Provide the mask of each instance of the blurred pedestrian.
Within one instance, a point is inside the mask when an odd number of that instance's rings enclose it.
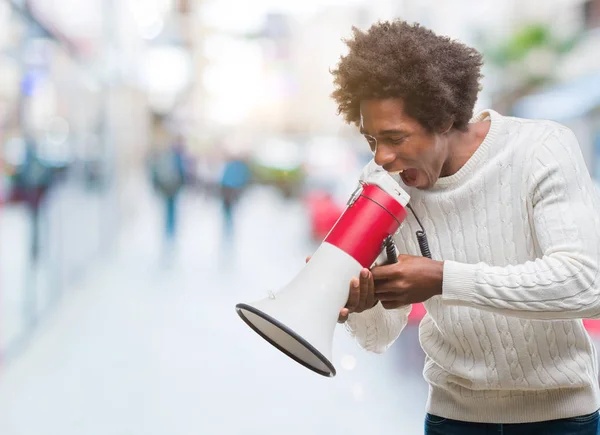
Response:
[[[31,223],[31,237],[30,256],[32,263],[36,263],[39,258],[41,206],[48,190],[51,186],[53,181],[53,169],[39,157],[35,139],[29,136],[25,138],[25,158],[23,163],[17,168],[13,177],[15,194],[24,201],[30,211]]]
[[[184,160],[184,144],[182,136],[177,136],[166,148],[156,151],[151,160],[151,168],[153,185],[162,198],[164,206],[164,233],[167,249],[171,248],[175,240],[177,231],[177,204],[179,194],[186,181],[186,174]]]
[[[220,184],[221,190],[221,195],[225,235],[228,237],[232,235],[234,224],[233,217],[236,206],[244,191],[251,181],[251,175],[249,166],[243,157],[232,157],[226,161],[224,166]]]

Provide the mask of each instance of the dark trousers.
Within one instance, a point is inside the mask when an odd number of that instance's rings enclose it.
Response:
[[[495,424],[466,422],[444,418],[429,414],[426,415],[425,422],[425,435],[544,435],[600,435],[599,424],[599,413],[597,411],[591,414],[569,418],[532,423],[510,424]]]

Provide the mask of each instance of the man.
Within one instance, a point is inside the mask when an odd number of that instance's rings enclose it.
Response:
[[[400,184],[411,194],[411,205],[428,233],[432,259],[420,256],[415,234],[419,227],[411,214],[395,240],[401,253],[396,264],[365,269],[351,283],[348,304],[340,313],[340,318],[361,346],[371,352],[383,353],[404,329],[412,303],[424,302],[427,312],[420,325],[420,341],[426,354],[424,376],[430,386],[425,425],[425,434],[597,434],[600,402],[596,351],[580,319],[600,317],[600,205],[574,134],[565,127],[550,121],[536,121],[505,117],[489,109],[472,117],[481,75],[482,57],[476,50],[419,26],[398,21],[378,23],[365,32],[356,29],[347,44],[350,49],[332,72],[336,88],[332,95],[347,122],[357,124],[374,154],[374,162],[365,168],[365,175],[375,164],[398,176]]]

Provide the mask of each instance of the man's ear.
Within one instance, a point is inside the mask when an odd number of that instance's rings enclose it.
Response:
[[[452,128],[454,124],[454,120],[452,119],[448,121],[448,123],[442,129],[441,133],[439,134],[443,135],[447,134]]]

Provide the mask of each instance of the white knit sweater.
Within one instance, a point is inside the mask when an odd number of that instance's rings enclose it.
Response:
[[[553,122],[504,117],[493,111],[487,110],[475,116],[474,121],[491,119],[490,131],[476,152],[456,174],[441,178],[431,190],[423,191],[405,187],[411,196],[411,203],[427,232],[433,259],[444,261],[443,294],[425,302],[427,313],[419,325],[420,342],[426,354],[423,376],[431,386],[426,411],[444,417],[472,422],[513,423],[541,421],[591,413],[600,407],[596,351],[580,319],[600,317],[600,206],[597,193],[585,165],[577,140],[569,129]],[[406,324],[410,307],[387,310],[379,305],[361,314],[351,314],[346,326],[361,346],[369,351],[382,353],[394,342]],[[420,256],[415,234],[419,227],[410,212],[396,240],[401,252]],[[372,163],[365,168],[363,176],[371,170]]]

